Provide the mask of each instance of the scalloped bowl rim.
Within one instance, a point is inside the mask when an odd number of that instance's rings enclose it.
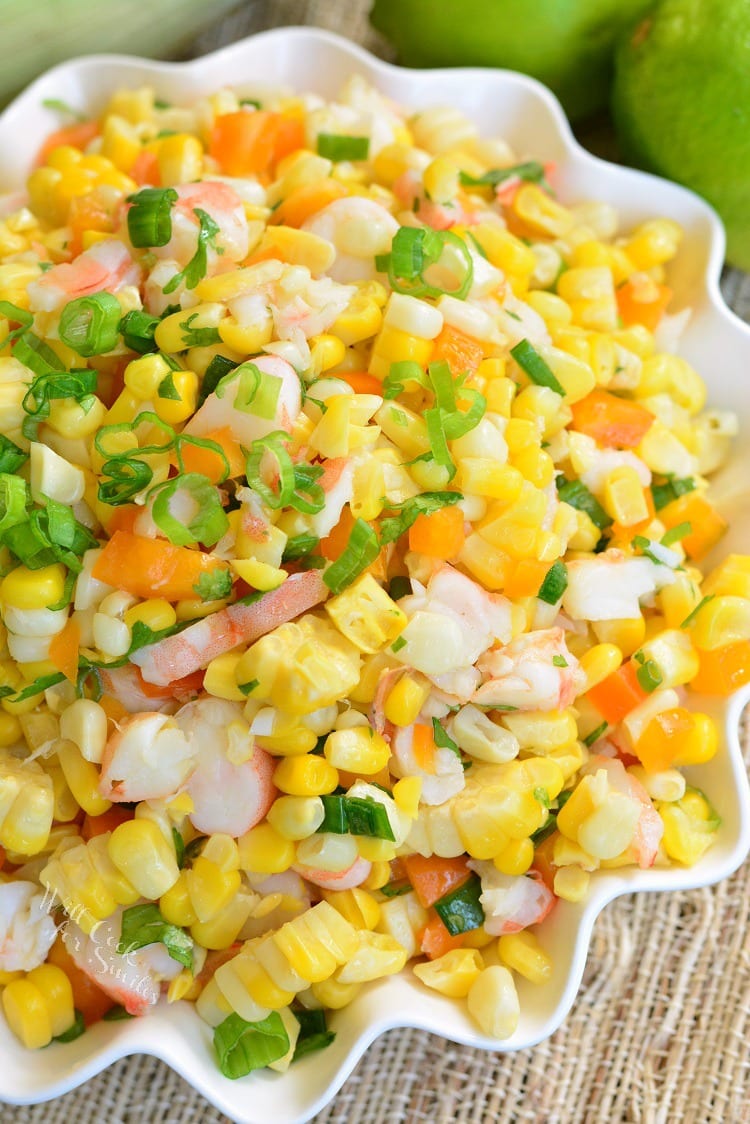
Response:
[[[521,980],[522,1018],[519,1030],[505,1043],[481,1036],[457,1005],[423,989],[412,979],[397,977],[376,983],[335,1019],[343,1032],[324,1054],[305,1059],[283,1075],[260,1073],[233,1083],[222,1077],[211,1056],[210,1033],[186,1003],[160,1008],[146,1019],[117,1024],[99,1024],[67,1047],[69,1063],[61,1066],[57,1050],[31,1056],[16,1045],[5,1025],[0,1027],[0,1047],[6,1060],[0,1078],[0,1102],[20,1105],[40,1102],[70,1091],[124,1056],[140,1052],[161,1058],[227,1115],[246,1124],[262,1124],[272,1113],[278,1124],[302,1124],[330,1101],[373,1040],[388,1029],[416,1026],[457,1042],[504,1053],[530,1047],[552,1034],[563,1023],[580,986],[594,922],[605,905],[619,895],[637,891],[679,890],[709,886],[735,871],[750,850],[750,794],[738,736],[739,720],[750,695],[750,684],[724,702],[708,701],[706,706],[722,721],[726,743],[719,759],[724,783],[718,796],[728,810],[716,847],[694,868],[611,871],[592,882],[590,897],[577,908],[561,901],[557,907],[556,936],[569,944],[564,972],[558,962],[554,1004],[546,1004]],[[626,211],[634,196],[668,201],[666,209],[686,216],[693,227],[691,299],[698,310],[698,326],[690,338],[690,354],[709,360],[715,341],[729,339],[730,368],[722,383],[710,388],[721,397],[728,383],[731,405],[742,407],[742,371],[750,366],[750,329],[726,307],[718,287],[725,246],[723,227],[714,211],[691,191],[651,175],[609,164],[585,151],[574,138],[560,104],[548,89],[530,77],[503,70],[458,67],[413,72],[379,60],[362,48],[330,32],[305,26],[266,31],[189,62],[168,63],[121,55],[92,55],[59,64],[34,81],[0,116],[0,140],[8,135],[25,154],[16,159],[18,178],[45,130],[55,128],[54,116],[40,106],[43,98],[100,84],[110,90],[114,81],[103,76],[132,72],[134,78],[194,87],[192,93],[222,84],[243,85],[242,65],[251,59],[269,74],[267,80],[309,88],[293,77],[311,68],[313,58],[323,55],[337,75],[335,87],[353,70],[362,71],[388,93],[403,85],[427,93],[426,104],[440,103],[443,83],[461,101],[469,87],[486,98],[493,88],[514,103],[513,120],[529,113],[557,153],[561,174],[591,172],[590,198],[598,198],[599,177]],[[746,500],[743,486],[734,481],[727,490],[736,505]],[[648,202],[634,208],[645,216],[654,212]],[[742,420],[750,432],[750,403]],[[525,1022],[526,1005],[535,1012],[530,1024]],[[328,69],[323,84],[333,84]],[[275,63],[284,73],[271,73]]]

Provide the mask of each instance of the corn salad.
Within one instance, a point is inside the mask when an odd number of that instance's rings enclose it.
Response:
[[[723,697],[750,680],[750,557],[734,555],[700,569],[727,527],[707,495],[707,477],[726,460],[736,425],[732,415],[708,409],[702,377],[670,349],[681,317],[669,311],[669,269],[683,232],[666,217],[623,231],[609,204],[558,199],[553,168],[480,133],[456,108],[433,107],[411,115],[354,75],[335,101],[273,89],[223,89],[190,105],[167,105],[149,88],[117,91],[99,118],[64,126],[45,142],[22,195],[4,197],[0,214],[0,646],[0,984],[6,1021],[29,1049],[76,1037],[97,1019],[144,1014],[161,998],[190,1001],[213,1031],[218,1066],[231,1079],[268,1064],[277,1071],[333,1038],[325,1018],[354,1000],[366,984],[411,966],[419,984],[463,1003],[485,1035],[507,1039],[519,1023],[518,977],[542,987],[551,975],[555,902],[580,902],[600,870],[698,863],[721,824],[707,797],[680,770],[710,761],[720,748],[715,721],[692,705],[691,691]]]

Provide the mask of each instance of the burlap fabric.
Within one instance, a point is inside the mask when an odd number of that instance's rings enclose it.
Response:
[[[508,1124],[746,1124],[750,1116],[750,863],[717,887],[685,893],[622,898],[607,907],[597,922],[580,995],[562,1028],[546,1043],[513,1055],[492,1055],[414,1030],[392,1030],[372,1046],[329,1107],[315,1118],[315,1124]],[[153,1059],[136,1057],[121,1061],[77,1091],[41,1106],[15,1109],[0,1106],[1,1124],[135,1124],[142,1120],[162,1124],[225,1124],[226,1119],[165,1065]],[[290,24],[312,24],[332,29],[386,56],[388,50],[366,23],[370,0],[273,0],[248,4],[199,40],[198,54],[259,29]],[[750,322],[750,277],[734,271],[724,276],[725,299]]]

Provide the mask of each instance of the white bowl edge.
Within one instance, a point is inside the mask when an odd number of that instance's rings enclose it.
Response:
[[[708,381],[712,403],[739,411],[744,434],[750,433],[750,396],[746,392],[746,373],[750,368],[750,329],[725,306],[718,286],[724,251],[724,231],[712,208],[688,190],[641,172],[614,166],[589,154],[575,140],[557,99],[534,79],[509,72],[478,69],[407,71],[378,60],[361,48],[334,34],[302,26],[265,32],[188,63],[163,63],[117,55],[90,56],[58,65],[37,80],[0,115],[0,141],[5,140],[5,172],[19,184],[43,135],[58,125],[53,113],[40,103],[51,96],[82,105],[127,82],[152,82],[160,91],[190,96],[227,84],[242,86],[246,70],[305,90],[322,87],[330,97],[352,70],[360,70],[399,102],[417,106],[451,101],[479,118],[510,139],[518,151],[560,163],[558,181],[564,199],[605,198],[616,203],[627,223],[661,213],[676,216],[688,232],[674,271],[687,280],[675,293],[677,304],[689,300],[696,310],[680,349]],[[380,981],[333,1020],[339,1038],[325,1053],[304,1060],[283,1076],[264,1072],[233,1083],[222,1077],[212,1057],[211,1034],[186,1003],[160,1009],[147,1019],[119,1024],[100,1024],[74,1043],[35,1055],[23,1051],[0,1024],[0,1045],[5,1061],[0,1078],[0,1099],[13,1104],[35,1103],[67,1092],[123,1056],[141,1052],[162,1058],[227,1115],[244,1124],[302,1124],[330,1101],[372,1041],[392,1027],[418,1026],[460,1043],[505,1052],[528,1048],[555,1032],[570,1010],[581,981],[594,922],[603,907],[615,897],[629,892],[690,889],[712,884],[734,872],[750,850],[750,795],[738,735],[740,715],[750,696],[749,686],[723,704],[702,700],[723,722],[726,743],[701,782],[725,819],[717,846],[694,868],[611,871],[593,881],[591,897],[579,908],[561,901],[541,931],[542,944],[568,945],[568,961],[558,953],[554,980],[543,995],[521,982],[522,1022],[513,1038],[500,1043],[481,1037],[458,1005],[426,991],[412,977]],[[748,442],[720,476],[716,488],[730,514],[747,510],[750,446]],[[736,519],[727,547],[750,551],[750,535]],[[721,358],[721,380],[713,383],[708,370]],[[321,54],[329,64],[319,73]]]

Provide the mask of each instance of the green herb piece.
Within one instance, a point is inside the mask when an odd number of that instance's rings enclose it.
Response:
[[[534,161],[529,161],[507,167],[492,169],[479,176],[474,176],[463,171],[459,171],[459,181],[462,186],[471,187],[495,187],[509,179],[520,179],[527,182],[538,183],[549,191],[549,185],[545,178],[545,173],[543,165]]]
[[[534,798],[539,803],[547,810],[549,810],[551,806],[549,795],[546,789],[542,786],[534,787],[533,794]]]
[[[210,602],[226,598],[231,594],[232,586],[232,576],[230,570],[214,570],[201,574],[193,587],[194,592],[203,602]]]
[[[321,1009],[308,1010],[301,1007],[293,1010],[294,1016],[300,1024],[300,1030],[292,1060],[296,1061],[301,1057],[327,1047],[335,1040],[336,1034],[328,1030],[325,1011]]]
[[[410,595],[412,592],[411,580],[407,577],[402,575],[397,575],[392,578],[389,584],[388,593],[392,600],[397,601],[406,596]]]
[[[604,721],[583,739],[584,744],[589,748],[601,737],[605,734],[608,728],[608,723]]]
[[[217,328],[213,327],[192,328],[192,322],[197,318],[198,313],[194,312],[184,321],[180,322],[182,340],[186,347],[203,347],[210,346],[221,342],[221,337]]]
[[[74,1017],[74,1022],[65,1032],[53,1037],[52,1041],[62,1043],[72,1042],[84,1034],[86,1030],[86,1026],[82,1012],[75,1008]]]
[[[346,161],[358,161],[367,160],[369,153],[370,139],[366,136],[361,136],[327,133],[319,133],[317,137],[317,153],[323,157],[335,162]]]
[[[380,529],[380,540],[383,545],[396,541],[411,527],[420,515],[429,515],[444,507],[454,505],[464,498],[460,492],[442,491],[444,492],[426,492],[406,500],[399,504],[393,506],[392,510],[398,511],[399,515],[387,517],[381,520]]]
[[[692,526],[690,522],[686,521],[671,528],[662,536],[661,541],[663,545],[668,547],[675,543],[679,542],[692,532]]]
[[[124,344],[130,349],[140,354],[146,354],[158,350],[154,337],[156,328],[160,322],[160,318],[149,314],[142,310],[131,310],[120,319],[119,331],[122,336]]]
[[[404,895],[412,891],[412,885],[407,881],[400,881],[398,882],[390,882],[379,888],[379,892],[388,899]]]
[[[109,1022],[121,1021],[130,1019],[134,1017],[120,1005],[115,1005],[102,1015],[102,1021]]]
[[[215,391],[219,383],[229,374],[240,365],[222,355],[215,355],[204,372],[197,404],[199,408],[208,396]]]
[[[569,666],[567,661],[564,656],[560,655],[554,655],[552,661],[553,665],[557,667],[564,668]]]
[[[55,98],[44,98],[42,102],[43,107],[71,118],[79,122],[87,120],[86,115],[73,107],[63,100]]]
[[[662,484],[655,484],[651,486],[651,490],[655,508],[657,512],[681,496],[695,490],[697,485],[692,477],[677,479],[671,479]]]
[[[364,836],[395,841],[387,810],[384,805],[370,797],[353,797],[342,795],[325,795],[321,797],[324,808],[324,819],[316,831],[320,833],[347,834]]]
[[[172,836],[174,844],[177,864],[179,869],[183,869],[185,858],[185,845],[183,837],[179,831],[174,827],[172,827]]]
[[[562,597],[568,585],[568,574],[566,564],[557,559],[545,576],[537,594],[538,599],[550,605],[555,605]]]
[[[162,943],[171,958],[191,970],[193,965],[193,941],[183,929],[166,921],[155,902],[131,907],[123,911],[121,933],[117,948],[118,955],[126,955],[153,943]]]
[[[565,397],[565,390],[546,362],[533,346],[528,339],[523,339],[511,349],[511,354],[533,383],[549,388],[562,397]]]
[[[209,244],[219,253],[223,253],[223,248],[216,246],[215,239],[220,233],[220,228],[214,220],[205,210],[195,207],[193,211],[199,221],[199,228],[196,251],[194,255],[183,269],[174,275],[162,290],[165,295],[169,295],[176,290],[183,281],[187,290],[193,290],[205,276],[207,271],[207,252]]]
[[[481,881],[477,874],[472,874],[467,881],[435,902],[434,907],[448,931],[453,937],[479,928],[485,922],[485,915],[479,899],[482,892]]]
[[[403,636],[400,636],[395,639],[391,645],[392,652],[396,653],[406,646],[407,642]]]
[[[595,525],[602,531],[611,525],[613,521],[596,498],[580,480],[568,480],[558,475],[556,482],[559,500],[573,507],[586,513]]]
[[[231,1079],[237,1079],[280,1059],[290,1050],[289,1038],[280,1015],[277,1011],[272,1011],[265,1019],[253,1023],[248,1022],[235,1013],[230,1015],[214,1029],[214,1045],[222,1074]]]
[[[446,748],[452,751],[456,756],[460,758],[461,754],[459,746],[450,736],[436,717],[432,717],[432,721],[434,742],[437,748]]]
[[[247,696],[259,686],[259,679],[254,679],[238,686],[243,695]]]

